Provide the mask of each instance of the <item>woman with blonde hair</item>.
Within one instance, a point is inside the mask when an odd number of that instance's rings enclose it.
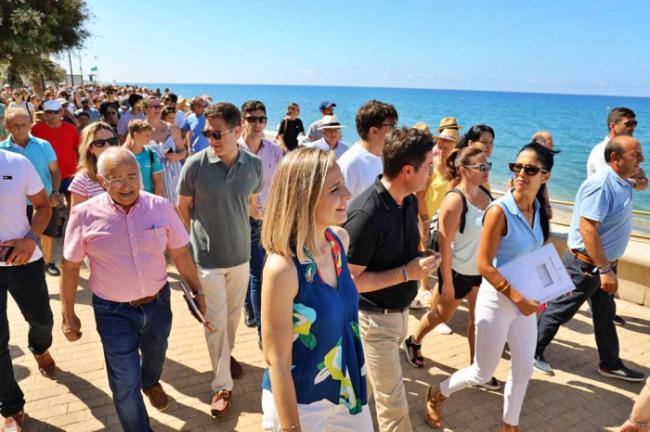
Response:
[[[119,145],[119,141],[112,128],[108,123],[102,122],[96,122],[89,125],[82,130],[79,150],[79,161],[77,167],[77,171],[69,187],[71,194],[71,208],[76,205],[104,192],[103,188],[99,183],[97,179],[97,161],[102,152],[109,147]]]
[[[353,430],[357,432],[371,431],[373,427],[367,402],[364,358],[358,326],[358,294],[349,271],[346,255],[349,239],[347,232],[338,226],[347,220],[347,206],[351,196],[345,185],[342,173],[336,162],[334,153],[311,148],[304,148],[289,153],[280,163],[274,176],[262,231],[262,244],[268,255],[263,275],[261,326],[264,356],[268,366],[264,376],[262,402],[264,431],[297,431]]]

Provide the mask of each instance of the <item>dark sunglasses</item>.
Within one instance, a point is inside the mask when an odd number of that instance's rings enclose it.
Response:
[[[255,122],[262,123],[266,123],[267,121],[267,117],[265,116],[248,116],[244,119],[250,123],[257,123]]]
[[[519,173],[523,170],[526,175],[530,176],[534,176],[540,172],[547,173],[548,171],[536,166],[530,165],[526,165],[519,163],[508,163],[509,170],[515,174]]]
[[[636,120],[628,120],[624,122],[622,122],[624,126],[629,127],[635,127],[638,125],[638,121]]]
[[[467,168],[477,169],[481,173],[492,170],[492,162],[487,162],[482,164],[474,165],[463,165]]]
[[[200,133],[206,138],[212,138],[216,140],[220,140],[222,138],[225,131],[212,131],[204,130]]]
[[[159,109],[162,108],[163,105],[161,104],[157,104],[153,105],[148,105],[147,108],[155,109]]]
[[[57,114],[60,113],[60,110],[45,110],[45,113],[51,115]]]
[[[114,137],[106,139],[101,139],[93,140],[90,144],[97,148],[102,148],[107,144],[110,146],[114,146],[118,145],[118,138]]]

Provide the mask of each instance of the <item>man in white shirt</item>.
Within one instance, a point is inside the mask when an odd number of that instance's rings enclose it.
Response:
[[[342,155],[338,162],[345,180],[346,186],[352,195],[351,200],[373,184],[383,170],[382,155],[386,136],[395,128],[398,118],[398,113],[393,105],[374,100],[370,100],[360,107],[355,118],[356,128],[361,140],[357,142],[346,152]]]
[[[343,126],[334,115],[325,115],[321,121],[321,125],[318,129],[322,132],[323,137],[315,141],[306,143],[303,145],[306,147],[318,148],[325,151],[335,151],[337,161],[349,148],[349,145],[341,141],[341,129],[346,126]]]
[[[9,348],[9,330],[7,316],[7,292],[11,295],[29,325],[28,342],[30,350],[37,360],[39,370],[43,375],[50,376],[55,372],[55,363],[48,351],[52,343],[53,318],[43,269],[44,263],[41,250],[36,245],[50,219],[51,209],[47,193],[39,176],[31,162],[24,156],[0,149],[0,201],[2,205],[2,217],[0,217],[0,412],[5,419],[2,430],[22,431],[25,414],[23,410],[25,402],[24,395],[15,379]],[[26,204],[28,198],[34,209],[31,226],[27,219]]]

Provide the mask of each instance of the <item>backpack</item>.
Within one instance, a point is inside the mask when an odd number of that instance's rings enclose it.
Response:
[[[426,247],[439,253],[439,212],[436,213],[431,220],[429,228],[429,238]],[[459,228],[458,232],[463,234],[466,223],[466,214],[468,210],[466,197],[460,189],[454,188],[446,192],[445,196],[450,193],[456,193],[460,195],[462,200],[463,208],[461,215]],[[489,190],[481,185],[480,189],[487,194],[492,202],[494,199]]]

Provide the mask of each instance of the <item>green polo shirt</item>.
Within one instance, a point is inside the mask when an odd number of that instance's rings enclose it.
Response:
[[[183,166],[178,187],[179,195],[193,197],[193,204],[191,218],[190,241],[195,261],[201,268],[228,268],[250,261],[250,228],[248,212],[248,199],[251,194],[259,193],[262,188],[262,164],[259,158],[240,148],[238,160],[229,168],[209,147],[191,156]]]

